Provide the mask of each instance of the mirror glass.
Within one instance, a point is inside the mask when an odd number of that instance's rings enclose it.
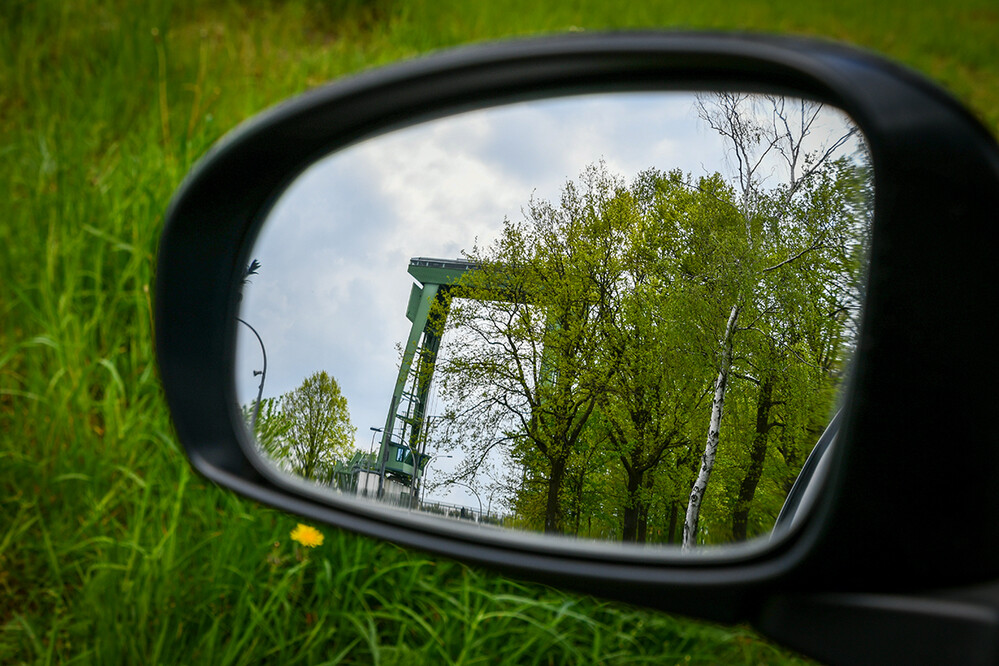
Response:
[[[562,97],[468,112],[377,136],[319,160],[290,184],[268,214],[250,255],[241,294],[235,366],[236,395],[261,455],[276,468],[314,483],[324,493],[462,521],[483,529],[515,529],[610,541],[681,545],[688,550],[769,535],[806,458],[833,418],[857,337],[873,203],[870,161],[859,129],[840,110],[802,99],[750,93],[647,92]]]

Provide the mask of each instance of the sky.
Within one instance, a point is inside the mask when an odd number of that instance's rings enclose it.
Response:
[[[266,348],[268,362],[263,397],[277,397],[298,387],[307,376],[324,369],[335,378],[347,400],[359,450],[370,450],[373,427],[383,427],[398,370],[399,348],[412,326],[405,315],[413,278],[407,272],[411,257],[458,258],[475,245],[486,246],[500,233],[504,219],[521,220],[531,197],[557,201],[567,180],[576,180],[587,166],[603,159],[609,172],[629,182],[640,172],[651,167],[664,171],[679,169],[694,176],[732,172],[731,159],[720,136],[698,119],[693,93],[651,92],[590,95],[528,102],[463,113],[371,138],[319,160],[290,184],[269,213],[251,253],[261,268],[245,288],[239,316],[258,331]],[[256,399],[262,360],[259,342],[245,326],[237,334],[235,374],[238,401],[246,406]],[[435,499],[477,507],[477,500],[466,491],[456,487],[438,493]],[[431,463],[440,473],[455,463],[442,458]],[[829,117],[830,131],[841,131],[843,121]]]

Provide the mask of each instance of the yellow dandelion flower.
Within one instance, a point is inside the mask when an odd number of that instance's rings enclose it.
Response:
[[[299,523],[290,534],[291,539],[306,547],[311,548],[322,545],[325,536],[317,529],[308,525]]]

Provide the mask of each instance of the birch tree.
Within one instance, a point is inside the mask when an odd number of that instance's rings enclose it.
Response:
[[[737,205],[743,232],[740,244],[746,251],[741,262],[730,267],[737,276],[730,284],[737,284],[723,331],[717,338],[715,355],[716,370],[707,434],[698,474],[690,492],[684,525],[682,546],[686,549],[696,544],[700,511],[717,455],[725,409],[726,393],[733,376],[737,340],[743,332],[756,325],[773,296],[766,290],[768,279],[799,269],[807,256],[829,250],[838,216],[826,216],[804,201],[801,192],[833,168],[838,155],[858,131],[851,125],[830,135],[822,133],[823,106],[806,100],[732,93],[698,97],[699,118],[726,140],[733,168]],[[757,446],[756,464],[764,450]],[[767,185],[776,175],[777,185]]]

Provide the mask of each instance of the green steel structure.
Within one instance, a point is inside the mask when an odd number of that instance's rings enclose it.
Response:
[[[418,257],[411,259],[408,271],[422,286],[412,285],[406,316],[413,323],[405,347],[382,435],[378,458],[379,464],[378,496],[383,496],[385,478],[392,478],[411,488],[410,497],[416,496],[419,490],[419,478],[430,457],[424,451],[424,443],[421,437],[425,423],[427,403],[433,372],[433,367],[441,341],[438,332],[442,330],[446,311],[433,310],[434,302],[445,303],[444,297],[465,273],[477,269],[477,264],[466,261]]]

